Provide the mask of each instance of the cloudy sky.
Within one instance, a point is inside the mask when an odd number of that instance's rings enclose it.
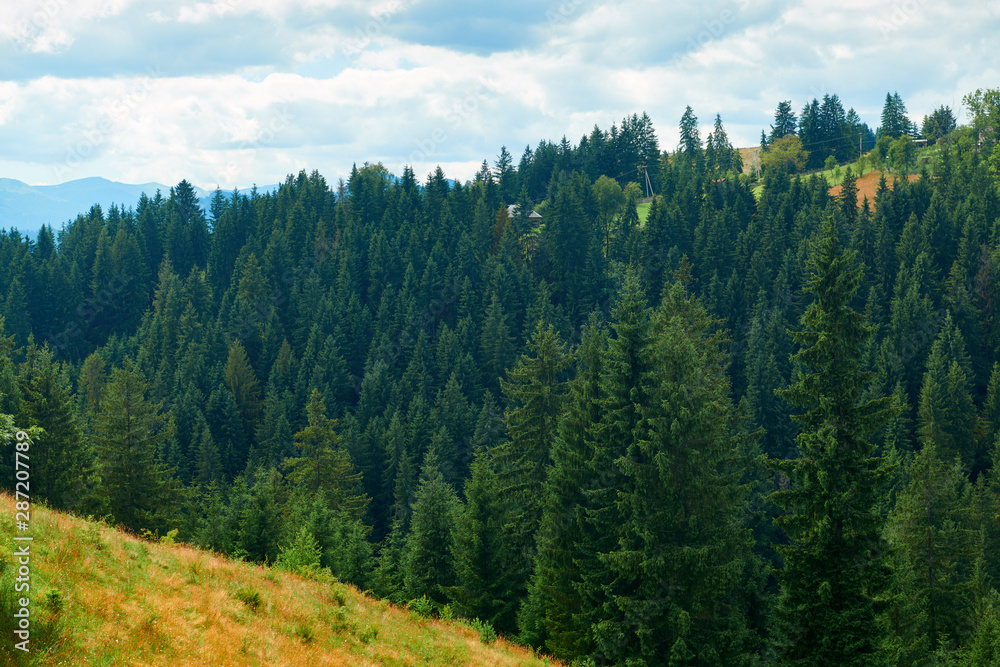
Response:
[[[719,112],[735,145],[754,145],[780,100],[790,99],[797,111],[811,98],[834,92],[874,128],[887,91],[899,91],[916,121],[942,103],[960,112],[962,95],[978,88],[1000,86],[1000,2],[925,0],[711,0],[683,3],[648,0],[483,1],[393,0],[366,2],[351,0],[0,0],[0,175],[42,186],[95,175],[129,183],[190,181],[207,189],[278,183],[289,173],[317,169],[333,184],[356,163],[380,161],[397,174],[410,163],[421,178],[440,163],[449,177],[467,179],[505,144],[517,160],[526,145],[566,136],[575,142],[596,124],[605,129],[628,113],[647,111],[665,149],[673,149],[684,105],[691,105],[705,127]]]

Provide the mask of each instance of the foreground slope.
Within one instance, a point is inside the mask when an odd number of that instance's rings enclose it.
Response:
[[[463,624],[433,620],[368,597],[346,584],[326,584],[261,567],[233,561],[193,548],[150,543],[95,522],[35,507],[31,513],[31,654],[14,651],[12,619],[15,578],[13,496],[0,493],[0,504],[13,510],[1,512],[0,535],[0,664],[65,665],[502,665],[542,665],[550,662],[500,640],[487,646],[481,642],[479,633]]]

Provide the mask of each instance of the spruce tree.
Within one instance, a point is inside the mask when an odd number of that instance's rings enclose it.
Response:
[[[629,268],[620,294],[612,311],[611,328],[615,335],[609,342],[601,374],[599,406],[601,419],[593,428],[592,448],[587,466],[588,483],[584,489],[586,504],[581,524],[580,593],[582,600],[575,622],[587,628],[588,651],[595,650],[593,628],[608,619],[619,617],[621,613],[615,603],[613,589],[617,577],[607,560],[600,558],[618,547],[618,531],[624,520],[619,505],[619,485],[623,479],[622,460],[634,443],[640,420],[639,407],[648,400],[655,370],[651,357],[651,312],[637,274]],[[606,637],[605,642],[613,642],[613,637]]]
[[[787,387],[787,372],[779,361],[787,358],[787,348],[790,342],[786,330],[787,322],[784,312],[776,303],[773,308],[762,294],[748,325],[745,351],[741,356],[745,367],[746,385],[745,397],[747,410],[757,424],[766,430],[763,443],[765,453],[772,456],[787,456],[794,455],[795,424],[788,417],[788,406],[774,391]]]
[[[514,633],[517,606],[522,597],[522,556],[509,531],[512,525],[512,501],[504,494],[489,451],[480,449],[471,466],[471,475],[465,485],[465,505],[457,519],[453,550],[456,586],[447,591],[456,609],[461,615],[486,621],[503,634]]]
[[[305,576],[317,575],[320,570],[320,563],[322,550],[318,542],[307,526],[302,525],[293,539],[284,545],[279,547],[279,553],[274,565],[277,569]]]
[[[679,123],[681,143],[684,155],[687,157],[689,165],[700,169],[702,165],[702,145],[698,128],[698,120],[690,106],[686,106],[685,111]]]
[[[987,666],[994,667],[1000,663],[1000,596],[995,589],[991,589],[980,604],[976,614],[974,634],[969,642],[963,649],[955,663],[959,667],[980,667]]]
[[[361,519],[345,511],[332,509],[326,523],[327,533],[323,548],[322,566],[329,568],[338,580],[348,582],[363,590],[369,582],[373,563],[373,548],[368,538],[372,530]],[[310,519],[318,524],[323,514],[316,512],[319,519]]]
[[[193,543],[203,548],[220,553],[229,553],[232,547],[231,534],[229,527],[230,518],[229,514],[230,508],[225,501],[224,491],[217,482],[211,482],[201,489],[198,524],[193,536]]]
[[[22,422],[40,427],[44,432],[34,443],[45,454],[32,459],[31,485],[34,496],[58,508],[78,510],[88,506],[95,482],[93,454],[83,437],[77,421],[71,396],[69,380],[62,368],[63,364],[57,364],[47,346],[39,349],[32,343],[26,351],[27,359],[21,366],[19,377],[22,399]]]
[[[528,351],[509,374],[509,381],[501,379],[501,386],[509,407],[505,412],[504,419],[510,439],[498,448],[497,459],[504,494],[514,502],[512,522],[507,538],[516,543],[516,548],[527,556],[533,551],[535,537],[541,518],[542,491],[551,463],[551,450],[565,398],[565,372],[569,359],[552,326],[539,323],[528,346]],[[521,583],[525,586],[530,569],[530,559],[525,560]]]
[[[246,496],[243,503],[233,513],[237,522],[234,539],[236,556],[256,562],[274,563],[278,555],[278,542],[281,531],[282,520],[279,502],[281,490],[281,478],[277,470],[258,468],[242,475],[246,480]]]
[[[359,519],[364,514],[368,501],[361,489],[361,475],[355,472],[348,453],[339,445],[341,437],[336,430],[337,420],[327,418],[322,397],[318,390],[313,388],[307,408],[308,425],[294,435],[295,441],[302,451],[302,456],[284,460],[288,481],[295,488],[309,493],[324,492],[330,504],[349,515]]]
[[[147,396],[148,384],[129,358],[122,367],[114,370],[101,402],[101,408],[94,420],[94,430],[98,438],[96,444],[101,480],[99,494],[108,511],[119,524],[133,531],[144,528],[155,531],[167,528],[173,522],[178,492],[172,474],[161,461],[159,450],[172,436],[166,415],[160,413],[160,406],[150,402]]]
[[[251,434],[255,428],[261,410],[260,391],[258,382],[245,350],[240,341],[236,340],[231,344],[224,372],[224,378],[226,385],[232,393],[244,422],[244,430]]]
[[[486,312],[482,327],[480,340],[482,377],[483,385],[498,395],[499,381],[512,359],[514,352],[510,326],[507,323],[508,317],[504,312],[501,300],[494,291]]]
[[[592,484],[588,464],[592,457],[592,436],[601,416],[600,385],[608,333],[593,314],[582,334],[581,344],[576,356],[576,375],[570,384],[566,407],[559,418],[558,431],[551,448],[552,467],[546,480],[541,498],[543,511],[538,534],[536,557],[527,597],[519,613],[518,620],[521,640],[536,646],[543,646],[557,658],[570,660],[586,653],[588,627],[581,618],[584,604],[579,588],[582,580],[579,563],[584,556],[583,523],[587,500],[585,489]]]
[[[776,140],[788,135],[794,135],[797,127],[797,122],[795,114],[792,108],[790,99],[779,103],[774,114],[774,122],[771,126],[770,141]],[[766,148],[763,141],[762,139],[762,148]]]
[[[636,404],[639,420],[624,454],[615,463],[621,472],[614,509],[620,521],[614,532],[617,539],[611,551],[597,554],[612,576],[605,617],[592,626],[598,655],[615,664],[654,664],[666,658],[670,663],[741,664],[748,659],[749,638],[744,613],[737,602],[737,587],[750,555],[750,535],[739,514],[745,495],[736,465],[736,426],[725,369],[727,339],[697,301],[679,281],[671,285],[652,321],[653,342],[649,354],[654,367],[647,399]]]
[[[10,333],[17,347],[21,347],[27,344],[28,339],[32,332],[31,312],[28,307],[28,296],[20,278],[15,273],[8,288],[6,298],[1,300],[0,317],[4,322],[6,331]]]
[[[195,483],[202,486],[207,486],[222,479],[222,465],[220,455],[207,424],[203,424],[200,433],[195,442],[197,446],[195,464]]]
[[[853,226],[857,218],[857,180],[850,167],[847,167],[845,173],[841,186],[841,192],[838,198],[840,208],[849,224]]]
[[[994,362],[991,372],[985,398],[980,411],[977,426],[977,437],[979,441],[979,448],[981,452],[991,453],[997,438],[1000,433],[1000,363]],[[1000,467],[1000,461],[994,455],[991,462],[995,475]]]
[[[370,529],[357,517],[331,503],[326,493],[321,489],[315,493],[300,489],[294,489],[285,512],[286,541],[295,537],[296,528],[306,529],[314,537],[319,548],[319,565],[330,570],[338,580],[348,582],[362,588],[367,585],[372,562],[372,547],[367,538]]]
[[[970,582],[973,556],[974,534],[969,528],[968,510],[964,497],[965,478],[957,464],[940,459],[935,445],[928,442],[916,456],[911,469],[912,482],[900,497],[891,517],[888,533],[897,550],[894,572],[896,595],[887,613],[899,664],[923,664],[942,644],[964,639],[962,633],[972,609]]]
[[[792,333],[801,348],[792,358],[801,367],[799,382],[781,393],[791,403],[806,410],[795,417],[803,429],[797,439],[802,454],[796,459],[773,461],[775,468],[788,478],[788,487],[773,494],[774,501],[788,512],[778,520],[792,542],[778,549],[783,557],[774,643],[784,665],[869,665],[883,662],[882,635],[877,619],[879,600],[886,586],[886,550],[882,535],[883,518],[878,514],[879,490],[890,472],[882,459],[876,456],[870,438],[893,414],[890,397],[864,398],[872,374],[859,366],[863,348],[874,329],[850,306],[862,277],[853,252],[844,252],[835,220],[830,218],[806,262],[809,273],[805,290],[815,298],[802,317],[803,330]]]
[[[402,566],[404,588],[407,598],[411,600],[425,596],[435,603],[442,604],[447,602],[446,588],[454,584],[453,548],[455,524],[461,505],[453,488],[445,481],[438,464],[436,455],[432,450],[427,453],[421,473],[421,478],[413,506],[411,529],[407,537]]]
[[[972,382],[969,372],[970,365],[961,334],[948,315],[932,347],[921,389],[918,407],[918,432],[922,445],[934,444],[943,460],[951,463],[958,455],[966,465],[975,464],[980,457],[977,439],[975,435],[977,413],[972,397]]]
[[[206,417],[220,454],[226,479],[233,479],[246,469],[246,436],[233,393],[221,381],[209,396],[206,408]]]
[[[99,411],[101,398],[108,379],[105,370],[105,362],[100,352],[93,352],[86,358],[80,371],[78,395],[82,400],[83,411],[87,422]]]

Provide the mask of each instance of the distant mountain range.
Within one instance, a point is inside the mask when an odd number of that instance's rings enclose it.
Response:
[[[142,193],[152,197],[159,189],[165,198],[169,195],[170,187],[159,183],[127,184],[96,177],[91,177],[48,186],[32,186],[14,179],[0,178],[0,229],[14,228],[33,238],[42,224],[49,224],[57,231],[66,223],[75,219],[78,214],[88,212],[93,205],[99,204],[106,212],[113,203],[126,209],[136,207]],[[213,192],[194,187],[203,208],[208,211]],[[272,191],[278,189],[278,185],[258,187],[258,191]]]

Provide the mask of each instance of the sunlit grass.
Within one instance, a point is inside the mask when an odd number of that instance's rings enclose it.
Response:
[[[886,178],[891,183],[897,175],[886,167],[880,170],[873,168],[867,163],[863,171],[859,170],[857,162],[853,162],[837,166],[835,169],[827,169],[804,172],[801,176],[805,178],[817,175],[825,179],[831,188],[842,184],[848,168],[850,168],[854,176],[859,179],[865,175],[880,171],[886,174]],[[908,177],[911,182],[925,165],[929,174],[933,175],[935,163],[934,161],[941,148],[939,144],[931,147],[918,148],[916,152],[915,165]],[[758,201],[761,197],[763,192],[763,183],[758,181],[752,188],[753,194]]]
[[[640,223],[640,225],[645,225],[649,215],[651,203],[642,203],[637,205],[637,211]]]
[[[321,583],[259,566],[236,562],[187,546],[150,543],[99,524],[35,507],[32,512],[32,639],[46,640],[46,645],[32,643],[32,654],[15,655],[5,634],[2,664],[45,665],[293,665],[325,666],[406,665],[541,665],[551,662],[502,640],[488,646],[481,642],[479,632],[465,624],[423,618],[414,613],[368,597],[349,585]],[[13,513],[5,512],[0,524],[0,549],[4,566],[0,581],[3,591],[13,591],[12,549],[14,530]],[[0,502],[13,506],[12,496],[0,493]]]

